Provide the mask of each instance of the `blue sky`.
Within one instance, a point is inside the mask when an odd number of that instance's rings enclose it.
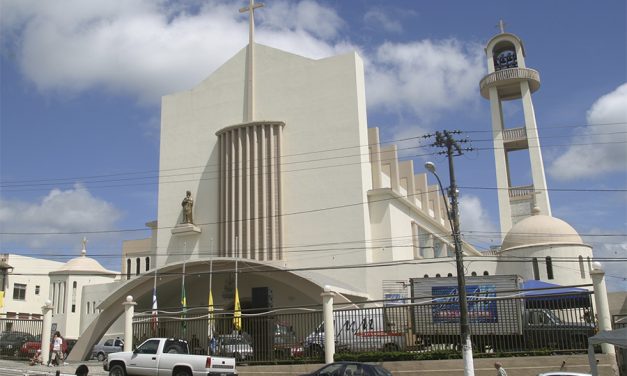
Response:
[[[527,66],[540,71],[542,86],[533,98],[554,215],[569,222],[602,257],[627,257],[627,147],[626,6],[624,1],[587,2],[581,1],[476,2],[460,1],[420,2],[386,0],[382,1],[290,1],[266,0],[266,7],[256,12],[256,42],[312,58],[321,58],[356,49],[365,61],[369,126],[379,126],[384,140],[396,140],[442,129],[462,129],[477,150],[455,160],[462,201],[462,223],[465,239],[482,250],[498,243],[498,214],[493,156],[491,148],[489,103],[479,95],[479,80],[486,74],[485,43],[499,31],[496,25],[503,18],[507,31],[518,35],[525,43]],[[144,224],[157,218],[157,178],[159,150],[160,96],[193,87],[248,43],[247,17],[238,12],[248,1],[80,1],[1,0],[0,17],[0,251],[52,258],[64,261],[78,254],[85,231],[89,240],[88,251],[109,268],[119,270],[122,240],[149,237]],[[609,288],[626,290],[625,263],[607,262]],[[430,158],[444,170],[445,160],[439,156],[422,156],[432,149],[410,149],[402,158],[414,158],[418,169]],[[513,124],[522,117],[520,107],[507,105],[505,115]],[[530,183],[527,167],[521,167],[513,182]],[[515,165],[526,166],[525,155],[513,157]],[[415,141],[398,147],[420,146]]]

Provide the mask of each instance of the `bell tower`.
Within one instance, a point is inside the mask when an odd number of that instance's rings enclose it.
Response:
[[[520,38],[513,34],[505,32],[503,20],[499,22],[500,32],[489,41],[485,49],[487,59],[488,73],[480,82],[480,91],[482,96],[490,101],[494,152],[497,182],[501,234],[503,238],[514,224],[523,219],[532,215],[533,208],[537,206],[542,214],[551,216],[551,212],[533,104],[531,95],[540,88],[540,76],[538,71],[526,67],[524,46]],[[503,106],[505,101],[518,101],[522,111],[522,120],[508,124],[504,116]],[[526,152],[529,157],[528,168],[524,168],[524,163],[511,163],[512,158]],[[512,177],[517,179],[518,184],[513,184]],[[522,185],[519,180],[527,180]]]

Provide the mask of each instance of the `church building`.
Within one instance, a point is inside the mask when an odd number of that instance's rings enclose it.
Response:
[[[79,349],[87,350],[123,312],[122,301],[131,294],[142,311],[151,310],[154,287],[159,303],[172,305],[179,300],[181,275],[186,274],[187,306],[206,306],[210,282],[215,306],[232,309],[236,284],[243,309],[252,305],[254,289],[264,289],[275,307],[320,304],[323,290],[336,292],[336,302],[350,302],[359,306],[385,298],[388,293],[406,293],[405,284],[411,278],[431,277],[456,278],[455,257],[446,205],[436,182],[411,160],[399,160],[396,145],[381,145],[378,128],[368,128],[363,62],[356,52],[315,60],[254,43],[252,13],[250,43],[194,88],[162,97],[158,219],[147,224],[152,230],[152,238],[125,242],[122,282],[98,303],[98,319],[83,327]],[[487,43],[488,74],[480,83],[480,93],[491,101],[494,143],[506,146],[495,150],[502,232],[506,233],[500,250],[482,253],[466,243],[462,244],[468,275],[516,274],[561,285],[590,284],[592,250],[569,224],[551,216],[531,96],[539,87],[539,73],[525,66],[525,52],[519,37],[503,31]],[[529,148],[533,182],[524,188],[508,186],[507,152]],[[526,120],[524,128],[509,128],[500,117],[501,101],[522,99]],[[83,294],[104,293],[100,286],[84,286]],[[573,274],[573,264],[561,257],[579,257],[578,272]],[[500,262],[514,256],[528,262]]]

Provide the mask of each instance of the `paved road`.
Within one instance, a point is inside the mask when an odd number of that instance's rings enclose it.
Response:
[[[27,361],[0,360],[0,376],[14,376],[18,375],[23,376],[54,376],[59,369],[61,375],[74,375],[77,367],[81,364],[86,364],[89,369],[89,376],[104,376],[109,374],[103,370],[101,362],[94,360],[56,367],[36,366],[30,366]]]

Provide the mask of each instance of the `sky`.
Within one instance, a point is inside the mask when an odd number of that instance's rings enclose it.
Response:
[[[380,127],[382,141],[399,145],[402,159],[414,159],[417,174],[428,159],[436,163],[447,186],[446,160],[414,138],[438,130],[461,130],[472,150],[455,159],[464,240],[483,251],[500,242],[489,102],[479,95],[479,82],[487,72],[484,46],[500,30],[496,26],[501,18],[507,30],[523,39],[527,66],[540,72],[541,87],[533,97],[553,215],[570,223],[593,248],[597,258],[627,258],[627,117],[626,4],[623,0],[591,1],[469,1],[334,0],[265,0],[265,7],[255,11],[257,43],[316,59],[356,50],[365,62],[368,125]],[[112,270],[120,270],[121,241],[151,236],[144,223],[157,219],[160,96],[194,87],[248,44],[248,17],[238,11],[248,0],[215,0],[170,1],[156,0],[0,0],[0,251],[65,261],[80,254],[82,236],[88,237],[88,254]],[[626,261],[605,261],[609,290],[627,290]],[[514,185],[531,184],[528,155],[516,153],[511,159]],[[507,124],[522,124],[522,110],[517,103],[507,103],[503,110]]]

